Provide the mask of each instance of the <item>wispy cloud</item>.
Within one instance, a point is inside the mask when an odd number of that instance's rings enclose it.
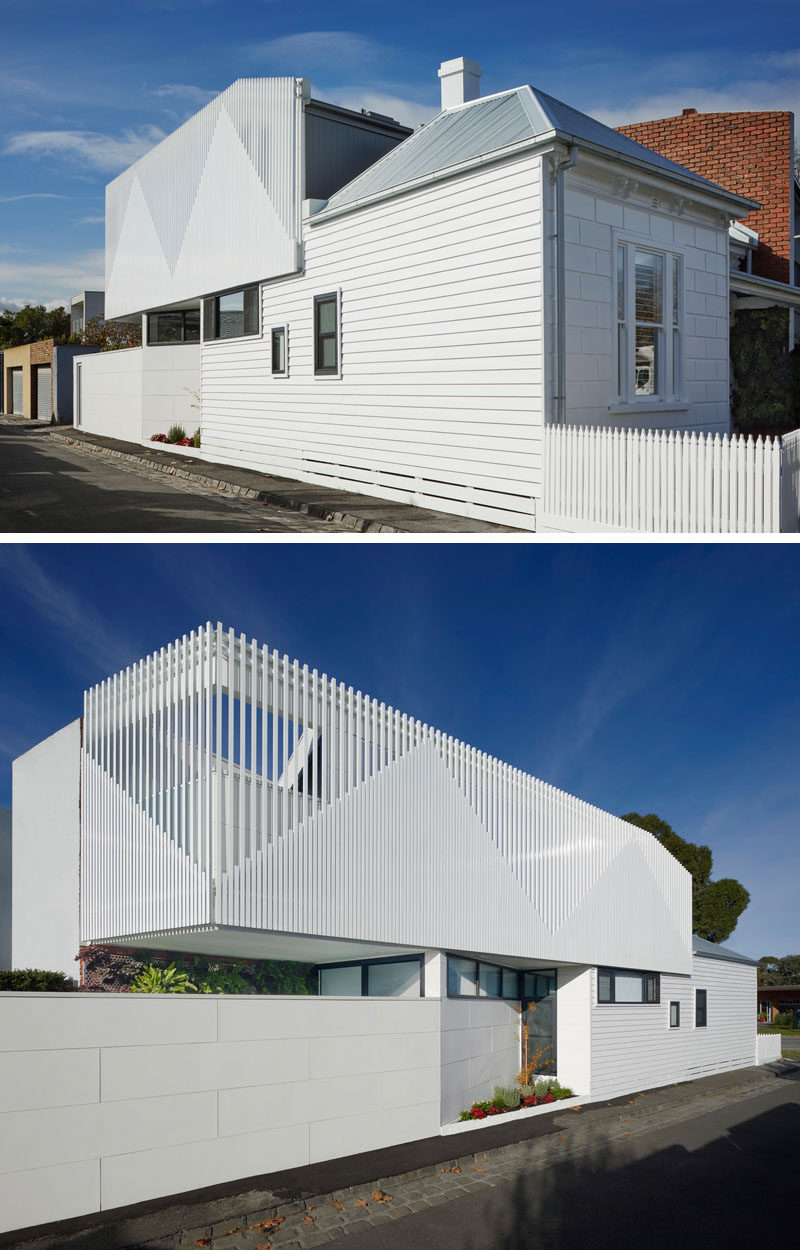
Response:
[[[4,147],[7,154],[63,158],[70,162],[104,172],[120,170],[132,164],[166,136],[159,127],[151,125],[138,131],[127,130],[120,136],[82,130],[47,130],[23,132],[12,137]]]
[[[174,83],[169,83],[149,89],[149,94],[158,98],[182,102],[197,108],[201,108],[220,92],[214,90],[200,87],[192,84]]]
[[[50,303],[54,306],[65,304],[76,290],[91,289],[103,289],[105,266],[103,249],[93,249],[76,255],[65,261],[61,255],[31,263],[13,259],[0,259],[0,289],[9,293],[4,297],[0,296],[0,306],[11,307],[21,307],[28,303]]]
[[[333,63],[339,71],[383,63],[391,56],[391,51],[375,40],[354,32],[334,30],[330,31],[306,31],[247,46],[247,54],[270,66],[288,66],[293,72],[308,75],[315,69],[324,68],[328,70]]]
[[[59,635],[70,639],[69,646],[64,648],[65,662],[74,664],[81,673],[100,669],[104,672],[116,672],[130,662],[130,656],[138,654],[135,645],[121,637],[117,626],[112,627],[100,617],[97,602],[81,599],[68,585],[47,573],[30,549],[20,545],[0,547],[0,571],[4,585],[4,600],[9,606],[16,597],[36,613],[44,625],[56,627]],[[42,636],[47,636],[47,630],[42,630]]]
[[[67,197],[63,195],[55,193],[25,193],[8,196],[0,196],[0,203],[8,203],[31,199],[66,199]]]
[[[98,214],[96,215],[87,215],[78,219],[76,222],[77,225],[88,225],[105,224],[105,218],[104,214]]]

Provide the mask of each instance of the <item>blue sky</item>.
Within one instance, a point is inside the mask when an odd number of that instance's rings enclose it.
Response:
[[[614,813],[656,811],[686,838],[712,846],[715,877],[735,876],[752,892],[752,902],[730,944],[752,955],[798,953],[797,884],[800,879],[800,678],[800,549],[795,545],[523,544],[352,544],[295,542],[290,544],[0,545],[0,645],[4,659],[0,698],[0,806],[10,806],[10,759],[80,714],[83,689],[208,619],[219,620]]]
[[[497,0],[490,7],[467,0],[455,6],[408,0],[402,6],[382,0],[343,0],[335,6],[308,0],[299,8],[272,0],[70,0],[0,0],[4,71],[0,83],[0,309],[30,302],[63,303],[78,290],[102,288],[104,185],[237,77],[285,74],[311,77],[315,96],[351,107],[367,106],[415,125],[438,111],[440,61],[464,54],[482,64],[484,95],[528,81],[612,125],[680,112],[682,106],[705,110],[787,108],[800,111],[800,36],[792,36],[793,0],[763,0],[756,11],[743,0],[680,0],[644,11],[638,2],[576,0],[568,7]]]

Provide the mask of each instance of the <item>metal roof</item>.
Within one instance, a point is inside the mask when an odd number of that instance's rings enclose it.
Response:
[[[420,179],[447,175],[448,171],[461,164],[498,153],[517,144],[549,136],[590,144],[614,154],[650,166],[654,171],[678,176],[683,183],[694,183],[699,190],[722,194],[741,203],[749,203],[624,135],[529,85],[524,85],[507,92],[477,100],[440,113],[335,194],[320,215],[400,190]]]
[[[718,959],[723,961],[744,963],[757,967],[759,961],[733,951],[726,947],[708,941],[693,934],[692,941],[693,953],[706,957]]]

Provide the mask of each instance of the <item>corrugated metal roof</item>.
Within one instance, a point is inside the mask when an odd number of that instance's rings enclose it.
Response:
[[[618,155],[646,163],[658,171],[677,174],[705,189],[719,191],[720,187],[541,91],[528,85],[442,112],[334,195],[323,212],[342,208],[369,198],[399,190],[418,179],[442,174],[462,163],[556,132],[560,137],[592,143]]]
[[[732,962],[738,962],[758,966],[758,961],[733,951],[728,948],[708,941],[693,934],[692,941],[693,953],[707,957]]]

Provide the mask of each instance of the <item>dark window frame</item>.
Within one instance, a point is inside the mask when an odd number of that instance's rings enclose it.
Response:
[[[335,961],[316,965],[314,970],[317,975],[317,992],[321,997],[320,974],[323,970],[356,967],[361,967],[361,997],[370,997],[368,990],[368,968],[377,965],[418,962],[420,967],[419,994],[420,999],[425,996],[425,954],[410,954],[384,958],[379,957],[363,960]]]
[[[676,1000],[671,1000],[669,1006],[669,1028],[680,1028],[680,1001]],[[673,1020],[673,1008],[674,1010],[674,1023]]]
[[[147,314],[147,346],[174,346],[201,342],[201,322],[199,306],[197,309],[166,309]],[[167,341],[154,340],[151,335],[151,318],[162,316],[181,316],[181,338],[177,340]],[[186,339],[186,316],[187,312],[192,313],[196,312],[198,316],[197,338]]]
[[[270,330],[270,358],[271,376],[280,378],[287,377],[289,372],[288,343],[288,324],[284,323],[272,326]],[[275,343],[276,334],[282,336],[283,342],[283,368],[276,368]]]
[[[337,378],[341,376],[341,340],[340,336],[341,316],[341,292],[337,290],[314,296],[313,311],[313,333],[314,377],[332,377]],[[335,311],[335,330],[331,332],[320,332],[320,309],[327,304],[333,304]],[[323,365],[323,344],[332,339],[335,345],[335,365]]]
[[[706,988],[695,988],[695,1028],[703,1028],[707,1027],[708,1017],[708,994]]]
[[[644,1005],[651,1006],[660,1004],[660,973],[635,969],[615,968],[604,966],[597,966],[597,1005],[633,1006]],[[615,977],[617,973],[627,976],[640,976],[642,985],[642,1000],[622,1000],[618,1003],[615,996]],[[602,974],[610,977],[610,998],[601,997],[600,988],[600,980]],[[649,996],[649,990],[652,985],[652,996]]]
[[[249,284],[217,293],[203,299],[202,334],[202,341],[235,341],[239,339],[256,337],[261,334],[261,313],[260,288],[258,284]],[[255,329],[243,329],[241,334],[223,336],[220,332],[220,314],[219,303],[222,298],[241,293],[243,298],[243,325],[247,325],[248,303],[248,295],[256,294],[252,304],[255,314]]]
[[[521,1002],[526,1001],[539,1001],[548,996],[524,995],[524,977],[528,974],[551,978],[554,984],[549,993],[554,993],[556,989],[557,973],[555,968],[512,968],[507,965],[496,964],[492,961],[473,958],[451,952],[445,952],[446,960],[446,982],[448,998],[472,1001],[478,999],[493,1001]],[[480,994],[480,966],[497,969],[501,975],[501,988],[503,983],[503,972],[514,972],[517,977],[517,993],[512,996],[504,994],[496,995]],[[449,962],[451,958],[473,963],[475,967],[475,994],[453,994],[450,989],[450,967]]]

